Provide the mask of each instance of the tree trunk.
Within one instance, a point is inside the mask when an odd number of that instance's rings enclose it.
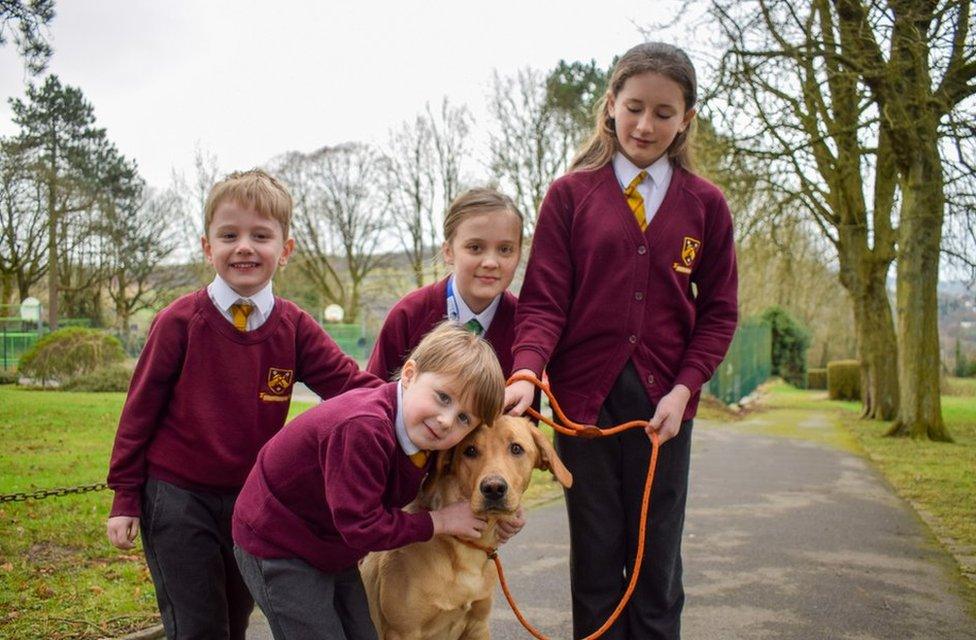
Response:
[[[899,231],[899,257],[897,267],[898,361],[900,392],[898,416],[887,435],[929,439],[939,441],[952,441],[941,416],[937,288],[944,201],[941,164],[937,146],[934,141],[917,155],[908,174],[902,181],[903,204]]]
[[[882,247],[869,248],[867,240],[867,226],[851,224],[839,226],[838,252],[840,263],[840,281],[850,294],[853,307],[861,374],[862,418],[890,420],[896,416],[898,405],[898,389],[897,344],[892,313],[886,286],[886,278],[893,256],[888,257],[888,251]]]
[[[854,305],[856,316],[859,311],[862,317],[857,323],[858,348],[861,367],[862,417],[881,420],[893,420],[897,414],[899,397],[897,345],[892,312],[887,293],[885,279],[885,272],[875,273]]]
[[[50,332],[57,330],[58,320],[58,310],[60,280],[58,266],[58,227],[59,223],[54,204],[54,187],[50,186],[49,220],[48,237],[48,320]]]

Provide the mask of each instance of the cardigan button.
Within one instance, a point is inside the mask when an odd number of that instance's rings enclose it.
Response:
[[[645,298],[643,292],[637,291],[639,292],[635,292],[635,298],[637,301],[641,301]]]
[[[655,379],[653,374],[649,374],[647,377],[647,381],[649,385],[654,385],[655,383]]]
[[[640,245],[637,250],[639,255],[643,255],[646,253],[647,249],[645,245]]]
[[[632,344],[636,344],[638,340],[638,337],[635,335],[630,335],[629,338],[629,342]]]

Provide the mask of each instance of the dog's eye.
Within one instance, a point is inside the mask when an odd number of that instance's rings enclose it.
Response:
[[[524,448],[520,444],[516,443],[512,443],[510,446],[510,452],[514,455],[518,456],[524,453]]]
[[[478,452],[475,446],[470,445],[464,449],[463,454],[466,457],[470,458],[474,458],[478,456]]]

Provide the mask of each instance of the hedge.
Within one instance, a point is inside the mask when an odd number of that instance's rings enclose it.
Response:
[[[833,400],[852,400],[857,401],[861,399],[860,382],[860,363],[856,360],[838,360],[827,364],[827,385],[829,398]]]

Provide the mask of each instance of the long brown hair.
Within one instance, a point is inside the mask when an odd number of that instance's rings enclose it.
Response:
[[[610,96],[616,97],[628,78],[647,72],[658,73],[676,82],[681,88],[685,103],[685,113],[695,107],[697,99],[697,83],[695,69],[690,59],[682,49],[669,44],[658,42],[648,42],[637,45],[626,52],[614,66],[606,93],[597,103],[594,132],[581,148],[570,165],[570,171],[585,171],[598,169],[610,161],[618,148],[613,118],[608,110],[608,100]],[[677,165],[691,171],[693,167],[690,141],[695,126],[693,122],[675,137],[667,151],[668,157]]]

